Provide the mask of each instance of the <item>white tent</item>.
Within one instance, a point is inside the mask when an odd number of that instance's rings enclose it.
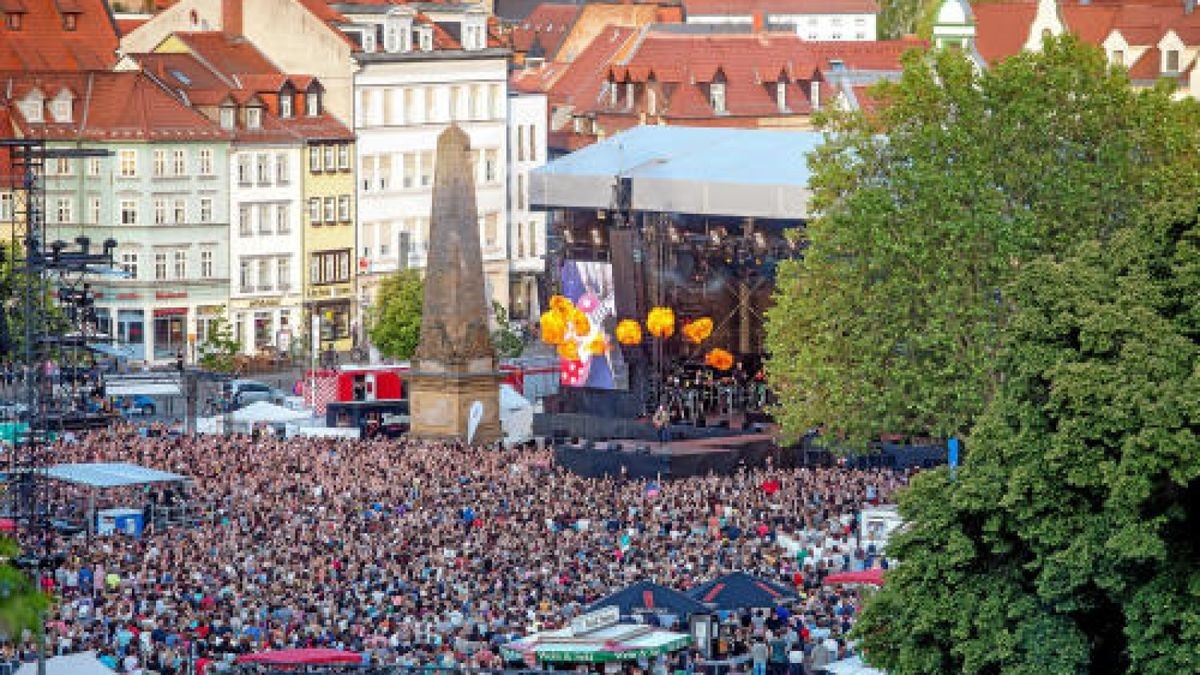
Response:
[[[861,657],[857,656],[832,663],[824,666],[824,672],[830,675],[885,675],[882,671],[870,667],[863,663]]]
[[[504,441],[506,445],[511,446],[531,440],[533,436],[532,430],[533,422],[533,405],[510,385],[503,384],[500,389],[499,398],[499,411],[501,426],[504,433]]]
[[[92,651],[55,657],[46,660],[45,675],[114,675],[115,671],[107,667],[96,658]],[[36,675],[38,671],[37,663],[25,663],[16,671],[16,675]]]
[[[311,413],[293,410],[264,401],[259,401],[248,405],[235,411],[230,414],[231,421],[235,424],[278,423],[284,423],[311,418]]]

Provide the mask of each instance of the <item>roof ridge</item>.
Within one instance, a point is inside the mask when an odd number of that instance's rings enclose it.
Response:
[[[646,38],[649,33],[650,28],[652,24],[645,24],[637,29],[637,36],[635,41],[631,46],[629,44],[623,62],[619,65],[627,65],[631,62],[635,55],[640,49]],[[625,43],[630,39],[627,36]],[[621,48],[618,48],[618,53],[620,53]]]

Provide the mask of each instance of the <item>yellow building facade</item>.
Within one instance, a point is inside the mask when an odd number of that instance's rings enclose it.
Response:
[[[304,264],[303,281],[303,298],[307,327],[311,332],[315,316],[319,337],[318,352],[343,352],[352,349],[361,329],[355,305],[355,283],[358,266],[356,256],[355,149],[352,135],[347,129],[346,134],[331,138],[312,139],[307,142],[304,155],[303,197],[306,209],[302,242]]]

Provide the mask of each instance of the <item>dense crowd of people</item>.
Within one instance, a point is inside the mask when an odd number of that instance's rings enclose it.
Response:
[[[194,436],[142,437],[129,428],[98,432],[55,447],[59,462],[127,461],[190,476],[186,497],[197,520],[193,525],[148,526],[142,536],[79,537],[60,545],[66,556],[43,582],[60,596],[49,623],[48,646],[55,654],[90,649],[121,672],[181,673],[190,662],[218,671],[238,654],[264,649],[309,646],[363,651],[373,663],[488,668],[501,666],[499,644],[533,632],[563,625],[592,602],[633,582],[646,579],[683,590],[738,569],[796,588],[802,599],[789,610],[725,616],[717,658],[744,656],[746,673],[757,664],[792,660],[843,657],[858,602],[856,589],[823,586],[826,574],[882,564],[872,547],[858,539],[856,517],[865,504],[884,501],[908,479],[903,472],[833,468],[765,469],[657,482],[581,477],[557,468],[549,451],[486,449],[417,442]],[[158,489],[118,498],[183,500]],[[692,649],[662,667],[685,669],[698,657]]]

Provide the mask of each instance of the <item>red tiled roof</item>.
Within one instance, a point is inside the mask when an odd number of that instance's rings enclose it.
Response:
[[[877,13],[881,10],[876,0],[682,0],[687,15],[747,16],[759,12],[767,14],[790,14]]]
[[[582,108],[592,107],[596,102],[604,83],[607,69],[612,60],[622,52],[639,32],[631,28],[610,26],[597,35],[549,87],[546,91],[550,105],[567,104]]]
[[[216,140],[229,137],[228,133],[171,95],[141,71],[75,72],[48,71],[0,73],[3,83],[0,104],[7,108],[21,134],[28,136],[40,136],[52,140],[83,140],[106,141],[131,140]],[[47,123],[31,123],[25,120],[16,104],[35,89],[45,92],[67,88],[75,98],[71,123],[56,123],[50,115],[45,116]]]
[[[240,38],[234,38],[224,33],[215,31],[203,32],[179,32],[174,35],[185,43],[192,52],[219,72],[231,75],[271,73],[279,72],[277,67],[272,63],[250,42]]]
[[[564,4],[542,3],[529,16],[513,28],[511,36],[513,50],[519,52],[527,52],[536,36],[544,51],[544,57],[548,60],[554,59],[558,49],[569,34],[571,28],[582,7],[575,4]]]
[[[1031,2],[1017,2],[1015,3],[991,3],[979,4],[972,7],[976,22],[976,46],[981,56],[987,63],[991,64],[1020,52],[1028,37],[1030,27],[1036,14],[1036,5]]]
[[[0,29],[0,70],[38,70],[55,69],[76,71],[85,70],[107,70],[115,64],[118,39],[117,27],[104,0],[76,0],[76,5],[68,10],[75,16],[75,30],[66,30],[64,18],[54,0],[21,0],[20,6],[24,8],[20,30]]]
[[[118,18],[115,20],[120,35],[126,35],[129,33],[145,24],[149,20],[144,18]]]
[[[724,118],[740,116],[773,116],[779,114],[775,85],[782,73],[786,80],[787,107],[792,113],[809,111],[809,83],[819,70],[829,69],[831,60],[839,60],[846,71],[900,71],[900,56],[909,49],[925,45],[919,41],[850,42],[815,42],[803,40],[797,34],[698,34],[649,32],[622,63],[614,64],[604,76],[619,82],[646,82],[652,74],[659,83],[679,82],[677,86],[663,88],[660,110],[666,118]],[[726,112],[718,115],[709,104],[707,85],[720,76],[724,77],[726,92]],[[608,101],[593,99],[591,109],[607,109]],[[623,99],[618,106],[628,106]]]

